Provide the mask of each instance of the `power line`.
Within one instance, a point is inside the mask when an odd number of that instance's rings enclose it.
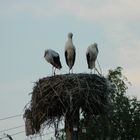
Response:
[[[37,136],[31,137],[34,138],[39,137],[47,135],[54,133],[54,131],[47,133]],[[8,136],[12,136],[11,137],[25,132],[26,131],[22,131],[15,133]],[[0,139],[1,140],[5,138],[7,138],[7,133],[6,136],[5,136],[1,138]],[[28,138],[27,138],[23,140],[28,140]]]
[[[22,116],[24,114],[17,114],[19,115],[15,115],[3,118],[0,118],[0,122],[1,121],[14,118]],[[11,128],[5,129],[0,131],[0,133],[12,130],[25,126],[23,125],[18,125],[20,126],[16,126]],[[10,135],[11,137],[25,132],[26,131],[20,131],[16,133]],[[43,136],[48,135],[54,133],[54,131],[52,132],[47,133],[40,135],[41,136]],[[7,138],[7,136],[5,133],[6,136],[0,137],[0,140],[5,139],[3,138]],[[39,137],[39,136],[34,136],[36,137],[32,137],[34,138]],[[29,139],[24,139],[27,140]]]
[[[0,133],[12,130],[19,128],[24,126],[25,125],[20,125],[18,126],[6,129],[0,131]]]
[[[18,132],[10,135],[10,136],[14,136],[25,132],[26,131],[20,131]],[[5,136],[1,138],[0,139],[0,140],[8,137],[6,136],[8,135]]]
[[[1,121],[13,118],[22,116],[22,114],[18,114],[20,115],[8,116],[10,117],[1,118],[0,121]]]
[[[55,132],[53,131],[51,132],[50,132],[37,136],[31,137],[34,138],[47,135],[52,134]],[[20,131],[16,133],[10,135],[11,137],[25,132],[26,131]],[[5,139],[3,138],[7,138],[7,135],[5,133],[6,136],[0,138],[0,140]],[[23,140],[28,140],[28,138],[27,138]],[[20,127],[20,126],[19,125],[19,127]],[[15,126],[15,128],[16,128],[16,127]]]
[[[22,133],[26,132],[25,131],[21,131],[16,133],[15,133],[10,136],[14,136],[19,134]]]

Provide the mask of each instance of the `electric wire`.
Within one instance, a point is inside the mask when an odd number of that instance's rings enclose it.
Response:
[[[15,115],[3,118],[0,118],[0,122],[1,121],[13,118],[22,116],[22,114],[17,114],[19,115]]]
[[[42,136],[49,135],[54,133],[54,131],[50,132],[40,135],[31,137],[34,138],[41,137]],[[9,135],[12,137],[19,134],[26,132],[24,131],[20,131],[16,133]],[[6,136],[0,138],[0,140],[7,138],[7,135],[5,133]],[[28,138],[27,138],[23,140],[28,140]]]
[[[26,131],[20,131],[18,132],[10,135],[10,136],[14,136],[25,132]],[[0,140],[6,138],[7,138],[7,136],[3,136],[5,137],[0,138]]]
[[[0,133],[12,130],[19,128],[24,126],[25,125],[21,125],[17,126],[10,128],[2,130],[0,130]]]

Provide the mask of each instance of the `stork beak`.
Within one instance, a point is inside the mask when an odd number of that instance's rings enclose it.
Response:
[[[46,51],[44,54],[44,58],[46,55]]]

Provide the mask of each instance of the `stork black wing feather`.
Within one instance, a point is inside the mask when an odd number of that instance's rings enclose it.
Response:
[[[86,54],[88,67],[90,70],[90,54],[88,53]]]
[[[74,49],[73,61],[73,65],[74,65],[76,56],[76,53]]]
[[[59,56],[55,56],[54,55],[53,60],[56,65],[56,67],[61,68],[62,68],[61,62],[60,61],[60,57]]]
[[[99,51],[97,46],[96,45],[95,47],[97,51],[98,54]]]
[[[65,59],[68,66],[68,61],[67,56],[68,54],[66,50],[65,53]]]

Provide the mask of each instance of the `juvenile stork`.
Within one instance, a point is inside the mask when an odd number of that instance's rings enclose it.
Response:
[[[68,33],[68,39],[65,44],[65,56],[66,64],[68,65],[69,69],[69,74],[71,69],[72,71],[72,68],[75,62],[76,52],[75,46],[73,45],[73,41],[72,40],[73,34],[72,33]]]
[[[45,50],[44,57],[48,63],[52,64],[52,74],[56,75],[55,74],[56,67],[58,69],[59,69],[63,68],[62,67],[60,60],[59,54],[53,50],[51,49],[47,49],[49,50]]]
[[[90,68],[92,74],[92,70],[93,68],[99,73],[95,66],[95,62],[97,58],[99,50],[98,52],[98,50],[97,43],[93,43],[95,44],[91,44],[87,49],[86,55],[88,67],[89,70]]]

